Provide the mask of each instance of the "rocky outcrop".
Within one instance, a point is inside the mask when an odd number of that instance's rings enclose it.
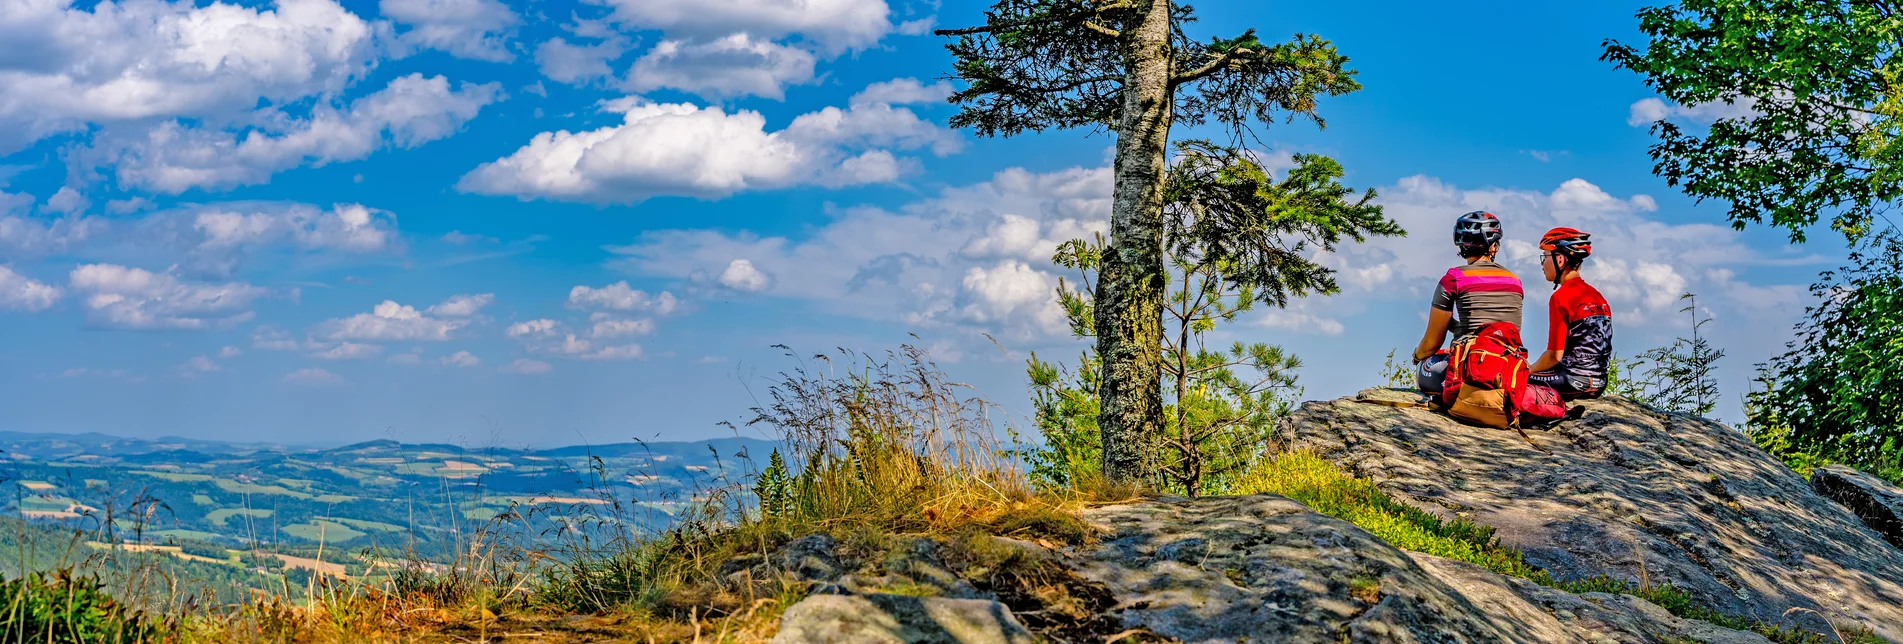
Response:
[[[1843,507],[1816,494],[1805,480],[1727,426],[1705,419],[1661,412],[1619,398],[1583,402],[1583,416],[1528,435],[1466,425],[1418,404],[1411,391],[1369,390],[1354,398],[1306,403],[1283,423],[1280,438],[1287,448],[1312,449],[1357,476],[1371,479],[1396,497],[1443,516],[1458,515],[1495,528],[1502,543],[1524,550],[1527,560],[1566,580],[1605,576],[1636,583],[1672,584],[1719,612],[1828,634],[1823,615],[1841,624],[1858,624],[1894,641],[1903,641],[1903,553]],[[1579,610],[1565,609],[1576,617],[1612,624],[1611,618],[1582,617]],[[1578,596],[1602,608],[1609,604]]]
[[[1813,489],[1820,495],[1838,502],[1856,515],[1868,526],[1896,546],[1903,549],[1903,490],[1871,475],[1842,465],[1830,465],[1813,471],[1810,481]]]
[[[1012,625],[1020,623],[992,597],[1041,620],[1038,634],[1048,641],[1231,642],[1437,642],[1598,643],[1701,642],[1728,644],[1764,644],[1762,637],[1676,617],[1635,597],[1600,594],[1575,595],[1502,576],[1467,564],[1401,551],[1352,524],[1317,513],[1287,498],[1265,495],[1198,499],[1166,498],[1087,510],[1082,515],[1101,535],[1092,545],[1053,548],[1016,540],[992,539],[989,547],[1020,550],[1023,555],[986,573],[954,564],[934,540],[918,539],[822,588],[832,594],[814,595],[791,608],[783,620],[778,642],[1016,642]],[[999,584],[1000,574],[1033,576],[1076,587],[1066,591],[1039,590],[1043,604]],[[967,599],[901,597],[878,591],[880,586],[976,593]],[[1026,570],[1032,563],[1060,565],[1062,574]]]
[[[1105,583],[1117,601],[1115,613],[1124,626],[1183,642],[1508,642],[1551,643],[1687,641],[1721,643],[1764,643],[1763,637],[1675,617],[1639,598],[1603,594],[1575,595],[1502,576],[1469,564],[1401,551],[1352,524],[1314,512],[1292,500],[1267,494],[1243,497],[1188,499],[1174,498],[1088,510],[1083,516],[1106,533],[1102,543],[1081,553],[1077,568],[1085,577]]]
[[[784,613],[778,635],[772,641],[776,644],[1033,644],[1036,640],[1002,603],[993,601],[970,599],[925,598],[901,595],[872,593],[864,595],[817,595],[802,601]]]

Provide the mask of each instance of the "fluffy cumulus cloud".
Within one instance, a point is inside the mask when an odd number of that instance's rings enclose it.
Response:
[[[769,286],[771,277],[753,265],[751,261],[746,259],[734,259],[720,274],[718,280],[721,285],[741,292],[757,292],[765,290]]]
[[[200,272],[227,276],[250,253],[275,249],[353,254],[375,253],[392,248],[399,237],[394,215],[358,204],[338,204],[328,209],[297,203],[243,203],[187,207],[153,215],[132,232],[137,238],[146,241],[174,239],[188,246],[186,266]]]
[[[0,12],[0,42],[7,43],[0,64],[0,153],[11,152],[50,134],[83,130],[90,124],[108,124],[166,118],[219,119],[249,113],[262,101],[276,103],[339,91],[372,68],[376,51],[373,26],[332,0],[283,0],[257,7],[215,2],[203,6],[191,1],[134,0],[78,3],[67,0],[22,0],[7,3]]]
[[[729,113],[720,107],[655,103],[632,97],[606,103],[604,109],[622,114],[622,123],[590,131],[543,132],[513,154],[480,166],[463,177],[457,189],[473,193],[593,203],[634,203],[659,195],[722,198],[741,191],[777,189],[801,185],[844,186],[891,182],[916,162],[898,157],[893,151],[926,149],[943,156],[957,152],[963,144],[959,135],[922,118],[909,109],[890,103],[862,103],[843,109],[832,107],[799,116],[783,130],[768,132],[764,115],[746,110]]]
[[[442,359],[442,363],[446,365],[464,368],[471,368],[481,365],[481,360],[469,351],[463,350],[455,353]]]
[[[756,39],[743,32],[704,43],[664,40],[637,60],[630,71],[625,86],[631,92],[645,92],[665,88],[682,90],[710,100],[747,96],[759,96],[778,100],[784,98],[785,86],[810,83],[814,80],[817,57],[806,50]]]
[[[513,55],[508,48],[507,34],[520,22],[520,18],[506,5],[497,0],[381,0],[379,4],[380,15],[405,27],[398,35],[398,42],[405,46],[441,50],[462,58],[500,62],[512,61]]]
[[[673,293],[665,291],[658,294],[651,294],[645,291],[631,288],[625,280],[601,287],[578,285],[570,290],[567,301],[569,307],[584,310],[652,313],[658,315],[666,315],[676,312],[682,304]]]
[[[273,174],[307,164],[317,165],[362,159],[385,147],[410,148],[450,136],[501,96],[500,84],[462,84],[454,87],[446,77],[412,74],[392,80],[386,88],[358,99],[342,110],[319,104],[307,118],[296,118],[268,109],[259,113],[260,125],[239,135],[221,128],[187,125],[178,121],[166,122],[134,135],[101,136],[83,159],[92,165],[116,165],[116,177],[122,186],[176,194],[194,188],[217,190],[266,182]]]
[[[446,341],[454,337],[455,332],[468,326],[475,321],[474,315],[493,300],[493,295],[460,295],[422,311],[410,306],[387,300],[375,306],[372,311],[325,322],[318,325],[316,333],[331,340],[373,342],[408,341]]]
[[[552,335],[560,324],[556,321],[551,319],[537,319],[510,325],[506,330],[506,335],[511,338],[519,338],[542,337]]]
[[[127,329],[173,329],[196,330],[228,327],[252,318],[249,304],[268,293],[267,289],[239,282],[211,283],[185,281],[171,271],[161,273],[111,264],[86,264],[73,269],[69,276],[70,287],[79,296],[91,322],[104,327]]]
[[[51,308],[62,296],[59,288],[21,274],[0,264],[0,309],[18,311],[36,312]]]
[[[673,35],[710,39],[737,32],[768,38],[796,36],[821,48],[834,51],[869,47],[894,30],[886,0],[704,0],[693,2],[674,0],[590,0],[614,9],[611,20],[634,27],[661,30]]]
[[[833,312],[932,327],[969,327],[1001,332],[1013,337],[1060,338],[1069,334],[1052,294],[1060,271],[1049,260],[1058,243],[1106,230],[1110,209],[1111,174],[1107,168],[1079,168],[1043,174],[1011,168],[978,185],[947,189],[933,197],[894,211],[875,208],[846,208],[831,224],[800,240],[701,230],[652,231],[633,244],[612,249],[623,256],[616,266],[639,274],[670,277],[727,288],[759,286],[772,296],[806,301]]]

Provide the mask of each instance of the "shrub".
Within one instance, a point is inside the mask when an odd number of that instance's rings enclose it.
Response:
[[[118,644],[160,641],[168,631],[163,625],[113,599],[95,578],[73,576],[69,568],[50,574],[36,573],[20,578],[0,582],[0,630],[10,641]]]

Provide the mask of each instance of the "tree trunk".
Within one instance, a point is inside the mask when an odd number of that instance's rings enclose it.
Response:
[[[1164,293],[1162,202],[1172,110],[1171,0],[1154,0],[1141,20],[1124,26],[1127,48],[1123,109],[1116,127],[1115,183],[1110,246],[1104,254],[1094,301],[1098,351],[1102,361],[1100,424],[1104,457],[1103,472],[1111,484],[1158,485],[1163,436],[1161,386],[1161,321]]]

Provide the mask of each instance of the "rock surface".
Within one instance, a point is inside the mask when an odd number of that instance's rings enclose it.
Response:
[[[1353,399],[1306,403],[1282,424],[1281,439],[1286,447],[1312,449],[1355,475],[1373,480],[1396,497],[1438,514],[1463,516],[1497,529],[1501,542],[1524,550],[1527,560],[1566,580],[1604,576],[1627,581],[1675,585],[1719,612],[1828,633],[1820,613],[1841,624],[1857,623],[1892,641],[1903,641],[1903,553],[1842,507],[1816,494],[1806,481],[1725,425],[1700,418],[1664,413],[1619,398],[1583,402],[1584,416],[1529,435],[1534,445],[1512,432],[1465,425],[1412,402],[1418,396],[1397,390],[1368,390]]]
[[[1003,604],[995,601],[968,599],[924,598],[901,595],[875,593],[862,595],[815,595],[796,604],[783,615],[779,633],[772,641],[776,644],[1032,644],[1036,639]]]
[[[1903,548],[1903,490],[1876,477],[1842,465],[1830,465],[1813,471],[1810,480],[1813,489],[1822,496],[1838,502],[1860,518],[1864,523],[1894,545]]]
[[[1632,642],[1681,641],[1761,644],[1764,638],[1674,616],[1636,597],[1597,594],[1577,596],[1499,575],[1468,564],[1400,551],[1352,524],[1314,512],[1292,500],[1267,494],[1243,497],[1173,498],[1087,510],[1083,517],[1107,534],[1099,545],[1080,554],[1074,565],[1083,576],[1106,584],[1118,603],[1112,610],[1125,627],[1183,642]]]

